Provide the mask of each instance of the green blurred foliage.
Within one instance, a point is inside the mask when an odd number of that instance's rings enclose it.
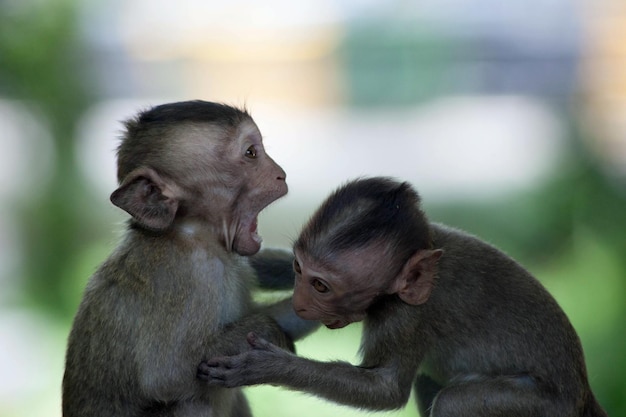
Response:
[[[67,276],[68,267],[83,245],[93,240],[88,236],[90,204],[74,158],[75,127],[84,110],[92,102],[85,84],[88,76],[83,73],[82,46],[77,34],[76,4],[70,0],[50,1],[0,2],[0,95],[7,99],[23,100],[34,114],[40,116],[53,137],[56,157],[56,169],[44,194],[17,203],[16,211],[23,237],[23,251],[28,257],[24,265],[23,278],[26,300],[36,307],[64,318],[73,313],[75,306],[74,300],[69,304],[64,294],[68,287]]]
[[[447,38],[439,31],[410,21],[402,22],[380,21],[353,25],[344,41],[340,54],[345,69],[350,75],[346,80],[351,105],[359,107],[382,106],[401,106],[424,102],[457,89],[454,77],[447,71],[454,63],[453,57],[459,55],[460,44]],[[463,74],[466,78],[472,74]]]

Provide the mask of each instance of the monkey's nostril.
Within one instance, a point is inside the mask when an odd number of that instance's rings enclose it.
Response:
[[[278,180],[286,181],[286,173],[283,169],[279,167],[279,169],[277,173],[278,174],[276,178]]]

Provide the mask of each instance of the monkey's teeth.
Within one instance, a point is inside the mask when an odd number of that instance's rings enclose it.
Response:
[[[252,222],[250,227],[250,231],[252,239],[256,242],[260,244],[262,242],[262,238],[258,233],[258,220],[256,217]]]

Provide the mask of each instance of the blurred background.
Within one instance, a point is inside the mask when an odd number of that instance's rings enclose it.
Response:
[[[195,98],[247,106],[264,135],[267,150],[287,170],[290,195],[266,209],[259,222],[266,246],[288,247],[302,225],[325,196],[338,185],[356,176],[389,175],[410,181],[421,192],[429,218],[468,230],[501,248],[528,267],[557,298],[578,331],[584,345],[592,388],[611,416],[626,416],[626,58],[626,3],[622,0],[349,0],[181,1],[117,0],[0,0],[0,207],[0,417],[60,416],[60,392],[66,338],[86,280],[113,248],[123,228],[124,213],[110,205],[108,195],[116,188],[114,158],[122,121],[150,105]],[[274,387],[258,387],[247,390],[256,416],[418,416],[414,402],[396,413],[366,413]],[[322,329],[298,345],[299,354],[319,359],[340,359],[358,363],[359,325],[332,332]]]

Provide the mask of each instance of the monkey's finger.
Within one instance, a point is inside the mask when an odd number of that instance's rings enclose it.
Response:
[[[227,382],[225,376],[219,376],[209,375],[201,376],[203,375],[198,375],[198,379],[212,386],[226,386]]]
[[[209,369],[210,369],[209,365],[205,362],[201,362],[198,366],[197,370],[199,374],[200,373],[208,373]]]
[[[237,363],[235,357],[216,357],[201,363],[198,367],[203,366],[203,369],[210,371],[216,368],[223,368],[228,369],[232,367],[234,363]]]
[[[220,365],[216,362],[216,363],[210,365],[210,364],[206,362],[202,362],[197,368],[197,377],[202,380],[207,381],[211,379],[214,372]]]
[[[264,350],[269,350],[272,348],[272,344],[266,340],[258,336],[253,332],[250,332],[247,336],[247,340],[250,345],[255,349]]]
[[[225,368],[219,367],[212,367],[207,364],[202,364],[198,367],[197,374],[197,378],[212,385],[224,385],[226,382],[227,375],[229,371]]]
[[[196,377],[201,380],[207,382],[211,380],[210,367],[205,363],[201,363],[198,367]]]
[[[199,369],[197,371],[196,377],[201,380],[206,382],[210,380],[210,376],[209,373]]]

